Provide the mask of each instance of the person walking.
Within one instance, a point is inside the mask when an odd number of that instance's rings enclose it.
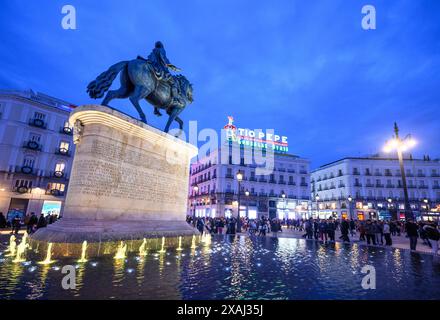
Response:
[[[318,240],[319,236],[319,224],[318,220],[315,219],[313,223],[314,237],[315,240]]]
[[[415,251],[416,250],[418,235],[418,225],[411,219],[409,219],[407,223],[405,225],[406,232],[408,237],[410,241],[410,247],[411,251]]]
[[[359,221],[359,225],[358,227],[360,235],[359,236],[359,241],[365,241],[366,239],[365,228],[365,224],[362,220],[360,223]]]
[[[440,239],[440,233],[436,226],[433,224],[425,224],[423,228],[426,233],[427,238],[430,240],[432,251],[433,254],[436,255],[438,254],[438,248],[439,244],[438,243]]]
[[[391,231],[390,225],[386,220],[383,225],[383,233],[385,240],[385,245],[387,246],[392,246]]]

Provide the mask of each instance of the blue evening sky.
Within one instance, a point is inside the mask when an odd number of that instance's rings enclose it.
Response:
[[[88,83],[114,63],[132,58],[139,54],[147,56],[157,40],[162,40],[172,63],[181,68],[193,84],[195,101],[182,115],[186,128],[189,120],[197,120],[199,128],[222,128],[227,121],[227,115],[234,115],[237,126],[251,128],[274,128],[277,133],[288,136],[290,152],[310,159],[313,167],[347,156],[360,156],[377,152],[392,133],[393,122],[397,120],[403,134],[410,133],[419,141],[413,155],[429,154],[433,157],[440,157],[440,1],[426,0],[348,1],[344,0],[296,1],[193,0],[181,1],[82,1],[34,0],[30,1],[1,1],[0,9],[0,88],[17,89],[29,88],[70,101],[78,105],[93,102],[84,91]],[[377,10],[377,30],[364,31],[361,27],[361,7],[366,4],[374,4]],[[77,30],[61,29],[61,7],[66,4],[75,5],[77,12]],[[150,124],[163,128],[167,119],[153,116],[152,108],[143,101],[143,106]],[[128,101],[116,100],[111,105],[133,115],[138,116]]]

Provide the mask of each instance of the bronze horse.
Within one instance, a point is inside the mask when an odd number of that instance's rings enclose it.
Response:
[[[145,115],[139,103],[140,99],[145,99],[155,107],[155,113],[161,115],[156,108],[160,109],[164,109],[169,116],[168,121],[163,131],[168,132],[171,124],[174,120],[178,123],[181,130],[183,129],[183,121],[179,118],[179,114],[183,111],[186,105],[193,102],[192,87],[191,83],[182,75],[172,75],[180,88],[180,99],[182,103],[178,103],[173,99],[171,89],[169,82],[163,80],[162,75],[156,71],[151,63],[147,61],[139,59],[135,59],[130,61],[122,61],[113,65],[106,71],[102,73],[93,81],[87,87],[87,91],[90,97],[95,99],[103,97],[104,93],[108,91],[101,105],[107,106],[112,99],[128,98],[137,110],[142,121],[147,124]],[[116,90],[108,90],[116,77],[120,72],[120,77],[121,87]]]

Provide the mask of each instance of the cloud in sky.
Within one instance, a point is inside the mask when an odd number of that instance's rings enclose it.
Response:
[[[440,157],[440,43],[439,2],[435,0],[374,1],[377,11],[377,30],[366,31],[361,28],[361,11],[364,1],[321,0],[312,2],[291,0],[264,2],[246,0],[178,1],[70,1],[77,9],[77,30],[62,30],[61,25],[61,9],[66,1],[4,1],[0,6],[0,88],[30,88],[79,104],[95,102],[86,95],[85,88],[89,82],[115,62],[148,54],[157,39],[163,41],[171,61],[182,69],[194,86],[195,102],[182,114],[184,121],[197,120],[200,127],[221,128],[229,114],[234,115],[238,126],[253,128],[271,128],[289,137],[290,152],[312,159],[312,167],[346,156],[356,156],[376,152],[392,132],[392,123],[397,120],[404,132],[410,132],[422,143],[414,150],[416,155],[428,153],[433,157]],[[151,106],[143,103],[150,124],[163,128],[166,119],[153,117]],[[134,109],[129,102],[120,100],[111,104],[136,117]]]

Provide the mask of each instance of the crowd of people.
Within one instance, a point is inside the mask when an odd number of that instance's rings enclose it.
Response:
[[[37,230],[55,222],[58,220],[58,216],[54,214],[49,214],[45,216],[42,212],[38,218],[34,211],[21,218],[17,213],[14,217],[7,219],[1,211],[0,214],[0,229],[11,228],[11,234],[17,234],[24,226],[28,234],[32,234]]]
[[[302,238],[325,242],[333,242],[337,240],[344,242],[349,242],[355,240],[371,245],[377,245],[392,246],[393,242],[393,237],[399,237],[404,234],[409,240],[410,249],[416,251],[418,239],[422,240],[423,245],[429,246],[434,254],[438,254],[438,243],[440,239],[439,226],[437,222],[419,221],[409,220],[405,222],[394,220],[389,221],[381,220],[367,220],[363,221],[350,219],[312,219],[270,219],[263,215],[260,219],[237,218],[233,217],[229,218],[221,217],[197,217],[187,216],[187,222],[193,225],[201,234],[205,233],[216,234],[226,234],[247,233],[251,235],[265,236],[269,233],[283,232],[283,227],[288,230],[293,230],[302,232]],[[341,234],[335,240],[337,231]]]

